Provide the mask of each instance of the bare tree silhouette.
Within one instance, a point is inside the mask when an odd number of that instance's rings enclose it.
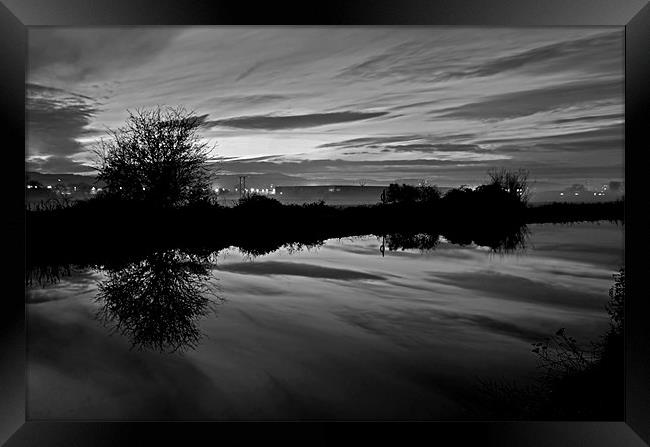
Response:
[[[108,130],[108,138],[100,140],[95,150],[98,180],[106,183],[105,191],[111,196],[131,200],[144,200],[153,204],[165,206],[177,206],[204,200],[212,195],[211,186],[212,175],[207,165],[211,148],[199,139],[198,130],[202,122],[201,118],[181,107],[157,107],[152,109],[139,109],[134,112],[128,111],[129,116],[124,126],[115,130]]]

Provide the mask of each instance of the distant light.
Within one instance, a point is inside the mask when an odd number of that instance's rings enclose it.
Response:
[[[27,185],[27,189],[32,189],[32,185]]]
[[[47,185],[47,189],[52,189],[52,186],[51,185]]]
[[[562,192],[561,191],[560,196],[563,196],[565,194]]]
[[[143,192],[146,188],[144,187],[142,187]]]
[[[123,189],[120,185],[119,189],[122,190]]]
[[[595,192],[592,194],[595,196],[598,194]]]
[[[575,191],[574,195],[577,196],[580,194],[576,192]]]

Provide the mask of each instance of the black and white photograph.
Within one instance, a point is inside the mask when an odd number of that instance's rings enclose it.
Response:
[[[472,26],[46,26],[28,28],[25,85],[26,346],[25,401],[27,420],[122,421],[615,421],[624,419],[625,189],[625,29],[617,26],[498,27]]]

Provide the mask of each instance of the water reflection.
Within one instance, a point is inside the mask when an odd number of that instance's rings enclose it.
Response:
[[[201,318],[210,312],[222,299],[218,297],[215,288],[209,281],[211,274],[212,263],[209,255],[192,253],[176,249],[155,252],[125,266],[106,270],[106,279],[99,282],[97,300],[102,306],[98,313],[98,318],[113,330],[129,338],[134,348],[142,349],[173,352],[196,348],[202,336],[198,323]]]
[[[579,340],[594,340],[608,325],[603,312],[612,269],[622,254],[622,232],[612,225],[575,225],[531,225],[532,237],[524,256],[493,256],[492,252],[516,247],[526,240],[526,232],[515,233],[489,249],[482,235],[469,233],[472,244],[465,248],[452,243],[461,241],[450,231],[384,232],[385,258],[380,257],[381,230],[372,236],[330,237],[313,253],[298,244],[278,244],[279,251],[255,259],[226,234],[218,243],[206,244],[205,254],[189,250],[140,250],[122,244],[114,257],[96,248],[85,258],[52,251],[49,259],[71,262],[72,277],[29,293],[29,417],[228,419],[444,419],[485,418],[496,402],[475,391],[476,376],[490,380],[516,380],[525,385],[536,369],[529,345],[563,326]],[[206,303],[194,292],[186,298],[156,289],[169,288],[179,270],[207,285],[205,267],[214,272],[230,301],[217,318],[195,311]],[[171,350],[186,345],[186,338],[197,348],[176,356],[128,348],[142,339],[139,349]],[[107,329],[94,317],[101,308],[111,329],[121,323],[125,336],[107,337]],[[166,300],[187,314],[182,318],[164,313]],[[112,292],[95,302],[99,282]],[[53,392],[65,399],[51,399]],[[408,253],[389,252],[404,248]],[[88,383],[89,375],[99,378]]]
[[[426,233],[394,233],[382,236],[381,241],[380,251],[383,257],[384,256],[386,248],[390,251],[404,250],[409,249],[432,250],[436,248],[440,241],[439,235]]]
[[[37,285],[44,286],[48,284],[52,285],[58,283],[62,277],[69,276],[71,275],[71,266],[68,264],[53,264],[45,263],[43,264],[37,264],[28,267],[25,272],[25,286],[28,288]]]
[[[101,306],[97,316],[106,326],[128,338],[134,348],[166,352],[183,351],[196,348],[203,336],[199,328],[199,320],[213,310],[215,305],[223,301],[215,287],[212,272],[218,253],[227,247],[207,247],[200,250],[176,249],[158,250],[135,254],[124,253],[125,259],[120,259],[113,254],[103,259],[101,253],[95,253],[92,263],[69,264],[31,263],[26,276],[27,286],[56,284],[62,276],[71,276],[71,265],[90,266],[106,275],[98,283],[96,300]],[[488,228],[483,230],[459,228],[436,232],[392,232],[379,237],[381,256],[387,250],[392,251],[414,249],[425,251],[435,250],[442,241],[460,245],[476,244],[489,247],[494,252],[508,253],[524,249],[530,233],[526,225],[510,227]],[[262,256],[282,248],[290,254],[321,247],[325,240],[284,241],[269,239],[251,239],[236,246],[247,259]]]
[[[280,249],[284,249],[290,254],[306,250],[310,250],[319,248],[324,244],[325,240],[315,240],[311,239],[307,241],[294,241],[288,242],[284,241],[262,240],[251,239],[246,241],[238,241],[236,248],[248,258],[253,258],[263,256],[277,251]]]
[[[379,238],[381,243],[379,250],[383,257],[387,248],[390,251],[417,249],[424,251],[434,251],[443,239],[447,242],[462,246],[474,244],[481,246],[489,247],[492,252],[499,253],[512,253],[525,250],[531,233],[527,225],[504,227],[499,230],[479,231],[468,232],[462,228],[450,229],[439,233],[405,232],[384,234]]]

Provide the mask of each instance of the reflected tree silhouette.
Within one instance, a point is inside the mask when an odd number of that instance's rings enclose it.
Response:
[[[423,251],[435,249],[439,242],[439,234],[423,233],[389,233],[383,238],[382,245],[385,251],[386,248],[391,251],[411,249],[418,249]]]
[[[490,231],[476,236],[474,242],[479,245],[490,247],[491,251],[498,254],[510,254],[522,251],[526,249],[531,236],[531,232],[527,225],[520,225],[518,226],[505,226],[500,228],[496,231]]]
[[[324,244],[325,240],[309,239],[310,240],[300,241],[286,242],[269,240],[265,242],[256,240],[250,241],[242,241],[238,243],[237,248],[242,254],[248,258],[254,258],[266,255],[282,249],[286,250],[290,254],[292,254],[306,250],[310,250],[319,248]]]
[[[123,267],[106,269],[107,278],[99,283],[96,300],[103,305],[96,316],[105,324],[112,327],[113,332],[117,332],[129,338],[133,348],[166,352],[183,351],[196,348],[203,335],[198,326],[199,320],[213,310],[215,305],[224,300],[218,296],[216,287],[209,284],[212,263],[209,255],[199,254],[175,249],[155,252]]]
[[[401,232],[389,233],[381,236],[381,242],[380,251],[383,256],[386,249],[392,251],[414,249],[425,251],[435,250],[441,241],[441,236],[451,243],[459,245],[469,245],[473,243],[490,248],[492,252],[500,254],[509,254],[526,249],[531,233],[527,225],[507,226],[496,228],[488,227],[481,229],[476,227],[469,229],[460,227],[432,232],[417,232],[409,233]]]
[[[71,266],[67,264],[59,265],[61,264],[39,264],[37,265],[29,266],[25,271],[25,286],[28,288],[38,285],[44,287],[47,285],[53,285],[58,283],[61,277],[70,276],[71,272]]]

